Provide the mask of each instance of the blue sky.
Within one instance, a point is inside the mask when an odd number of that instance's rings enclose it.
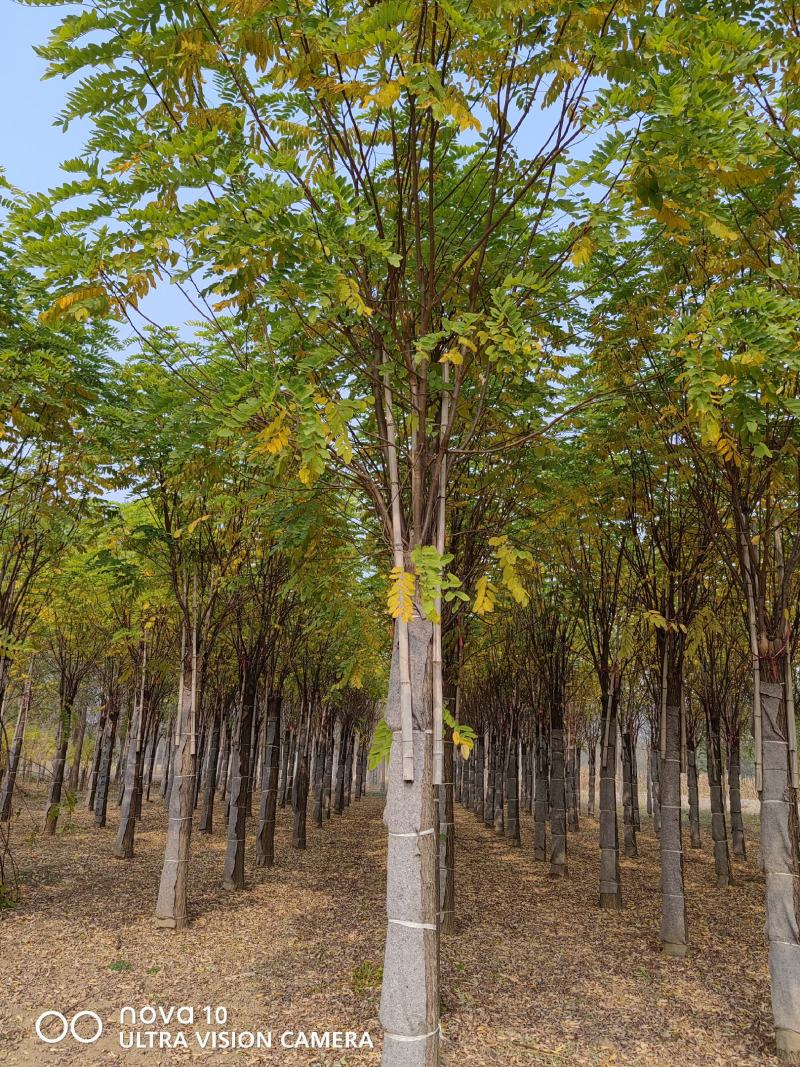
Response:
[[[59,162],[77,152],[80,146],[80,132],[77,128],[64,133],[52,125],[63,104],[66,85],[62,79],[42,80],[46,65],[33,51],[35,45],[45,42],[51,30],[70,9],[79,10],[78,6],[65,4],[58,7],[28,7],[11,0],[0,0],[0,97],[5,105],[0,110],[0,161],[10,182],[27,190],[43,189],[56,183],[60,179]]]
[[[67,132],[53,125],[64,104],[70,83],[60,78],[44,79],[46,64],[34,52],[35,46],[46,42],[50,32],[68,12],[82,10],[79,4],[64,3],[57,6],[29,7],[12,0],[0,0],[0,98],[4,105],[0,110],[0,164],[10,182],[25,191],[44,190],[57,184],[65,177],[60,169],[61,161],[79,153],[84,137],[79,123],[71,125]],[[180,325],[188,318],[196,318],[180,294],[169,286],[162,286],[142,303],[142,308],[161,325]]]

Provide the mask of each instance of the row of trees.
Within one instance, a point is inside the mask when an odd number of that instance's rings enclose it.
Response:
[[[536,850],[545,850],[543,811],[552,809],[551,870],[563,874],[577,736],[597,737],[600,771],[601,905],[621,904],[614,771],[619,742],[630,804],[636,722],[648,723],[662,856],[662,946],[672,956],[688,950],[679,792],[703,716],[712,791],[718,880],[726,878],[721,736],[734,769],[744,704],[750,697],[777,1049],[800,1056],[797,771],[792,668],[800,555],[798,460],[797,26],[791,7],[734,3],[474,5],[459,2],[285,3],[138,0],[67,15],[41,52],[51,73],[75,78],[60,121],[87,124],[87,144],[55,191],[10,197],[4,240],[3,516],[0,608],[9,664],[45,647],[64,681],[49,823],[57,812],[74,692],[86,660],[48,634],[65,625],[84,649],[115,620],[98,659],[126,658],[117,675],[131,697],[128,754],[142,747],[175,682],[169,823],[156,920],[183,926],[198,761],[227,705],[232,759],[225,883],[242,884],[247,801],[259,742],[270,774],[263,794],[271,805],[279,698],[290,690],[298,748],[324,747],[334,708],[362,683],[368,708],[381,694],[388,626],[375,607],[385,594],[393,625],[383,748],[391,732],[386,821],[388,832],[387,934],[381,1011],[386,1065],[435,1064],[439,1054],[438,937],[453,909],[452,738],[475,747],[467,794],[480,796],[487,727],[495,797],[505,769],[508,824],[517,826],[519,770],[535,763]],[[187,303],[187,323],[156,324],[147,295],[169,282]],[[120,851],[129,848],[136,788],[123,804]],[[73,570],[91,573],[88,613],[72,590]],[[137,499],[116,512],[98,499],[114,485]],[[127,324],[128,358],[115,357],[114,319]]]

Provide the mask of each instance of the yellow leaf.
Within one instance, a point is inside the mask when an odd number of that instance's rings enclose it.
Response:
[[[493,591],[490,587],[487,577],[483,576],[476,581],[476,595],[472,610],[479,616],[483,616],[493,611],[495,606],[495,599]]]
[[[393,81],[383,84],[377,91],[372,98],[377,105],[382,108],[390,108],[400,95],[402,86],[400,81]]]
[[[287,447],[290,439],[290,429],[286,424],[287,412],[283,410],[256,436],[259,443],[253,450],[253,454],[266,452],[271,455],[277,455]]]
[[[206,521],[210,518],[210,514],[206,514],[194,520],[187,526],[187,531],[191,535],[200,523]]]
[[[591,258],[594,247],[592,240],[588,236],[584,236],[577,241],[573,247],[572,253],[570,258],[574,266],[579,267],[589,262]]]
[[[407,623],[412,620],[414,608],[413,598],[415,587],[415,578],[413,573],[406,572],[402,567],[394,567],[391,572],[391,579],[387,597],[387,604],[389,611],[393,618],[399,618]]]
[[[441,357],[439,361],[441,363],[445,363],[449,362],[457,366],[463,365],[463,356],[460,350],[454,347],[445,352]]]

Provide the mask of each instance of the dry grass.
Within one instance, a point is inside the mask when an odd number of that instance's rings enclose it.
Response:
[[[384,844],[380,797],[369,797],[319,831],[310,826],[308,852],[289,847],[289,812],[281,812],[277,838],[278,866],[269,872],[249,870],[249,889],[236,895],[221,888],[223,834],[194,838],[190,928],[178,934],[155,931],[151,920],[160,870],[165,814],[159,801],[146,806],[132,862],[111,858],[114,826],[96,832],[78,809],[68,830],[54,839],[26,839],[31,827],[40,823],[42,797],[32,796],[14,826],[14,849],[23,879],[23,902],[0,915],[3,991],[0,1007],[0,1064],[178,1065],[196,1059],[231,1064],[365,1065],[379,1063],[380,1033],[377,1017],[383,932]],[[641,835],[641,859],[622,862],[626,907],[620,915],[602,913],[595,907],[598,860],[595,822],[584,818],[580,834],[570,836],[570,878],[555,883],[531,857],[531,827],[525,820],[522,850],[513,850],[459,808],[457,876],[459,932],[442,947],[443,1052],[446,1065],[686,1067],[772,1065],[766,951],[763,935],[763,883],[753,862],[737,865],[737,885],[716,891],[707,828],[702,851],[686,853],[691,953],[685,961],[666,960],[658,951],[658,844],[647,830]],[[115,1040],[119,1008],[123,1005],[227,1005],[231,1030],[369,1030],[377,1047],[372,1053],[291,1051],[204,1053],[121,1051]],[[107,1032],[96,1045],[43,1047],[32,1033],[37,1014],[52,1007],[69,1012],[92,1007],[107,1021]]]

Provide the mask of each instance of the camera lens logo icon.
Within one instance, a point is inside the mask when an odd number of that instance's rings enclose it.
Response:
[[[100,1017],[96,1012],[89,1010],[82,1010],[78,1012],[69,1020],[62,1012],[51,1009],[40,1014],[35,1023],[35,1030],[38,1037],[42,1042],[49,1044],[56,1044],[62,1041],[70,1034],[78,1042],[82,1044],[90,1044],[96,1042],[103,1033],[103,1023]],[[93,1020],[96,1027],[95,1033],[89,1037],[78,1032],[78,1024],[84,1018]],[[44,1031],[44,1026],[50,1019],[59,1020],[61,1027],[60,1033],[52,1035]]]

